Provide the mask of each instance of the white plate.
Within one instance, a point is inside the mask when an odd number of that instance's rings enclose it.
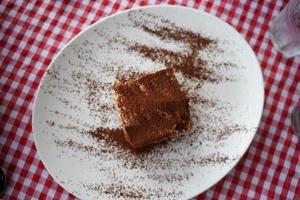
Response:
[[[261,117],[264,99],[263,79],[259,64],[252,50],[244,39],[232,27],[215,17],[204,12],[182,7],[156,6],[123,11],[98,22],[79,34],[62,49],[50,65],[41,83],[35,102],[32,121],[35,144],[45,166],[54,179],[68,191],[81,199],[122,199],[133,195],[142,199],[189,199],[208,189],[228,173],[238,162],[249,146],[254,136]],[[120,126],[117,110],[113,109],[114,103],[112,87],[118,73],[125,73],[129,70],[147,72],[164,68],[164,65],[152,61],[143,57],[136,52],[128,52],[128,47],[136,42],[154,47],[163,47],[173,51],[186,53],[187,45],[170,40],[160,40],[157,36],[146,33],[137,24],[146,23],[146,27],[152,27],[154,20],[157,26],[169,26],[172,21],[178,26],[216,40],[217,48],[205,49],[199,52],[200,57],[207,61],[207,66],[212,68],[221,80],[217,83],[203,82],[202,86],[190,91],[200,80],[188,78],[177,72],[178,79],[188,91],[205,101],[190,104],[193,124],[192,132],[179,139],[175,139],[155,148],[152,153],[136,158],[126,150],[110,146],[104,141],[97,142],[86,134],[89,130],[102,126],[111,128]],[[99,83],[103,88],[99,87],[88,89],[88,84]]]

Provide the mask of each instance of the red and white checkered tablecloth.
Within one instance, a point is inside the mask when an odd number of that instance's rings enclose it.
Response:
[[[248,151],[240,162],[229,174],[213,187],[199,196],[199,199],[300,199],[300,142],[298,137],[292,133],[289,116],[293,108],[300,100],[300,56],[290,59],[285,58],[275,50],[270,40],[269,25],[288,1],[277,0],[209,1],[200,0],[192,1],[183,0],[179,1],[162,1],[158,0],[140,1],[135,0],[110,2],[106,0],[94,2],[80,1],[12,1],[0,1],[0,123],[0,166],[6,173],[8,180],[8,185],[3,198],[8,199],[74,199],[75,197],[68,193],[53,180],[43,165],[36,151],[33,139],[31,124],[31,114],[33,107],[33,99],[41,78],[54,55],[73,37],[82,30],[98,20],[115,12],[137,6],[157,4],[173,4],[182,5],[205,11],[217,16],[235,27],[246,39],[254,49],[263,70],[266,99],[262,120],[257,133]]]

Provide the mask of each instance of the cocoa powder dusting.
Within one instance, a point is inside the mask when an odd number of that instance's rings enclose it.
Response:
[[[145,73],[137,72],[130,72],[126,74],[119,73],[116,75],[116,79],[123,82],[123,81],[127,81],[128,80],[137,78],[139,76],[145,75]]]
[[[127,198],[134,199],[140,199],[145,198],[142,191],[132,188],[130,188],[120,184],[113,184],[109,185],[99,184],[96,184],[92,185],[85,185],[85,187],[89,190],[91,190],[99,192],[101,194],[103,194],[111,196],[115,198],[118,197],[124,198],[129,199]]]
[[[94,130],[87,131],[86,134],[90,135],[93,138],[98,141],[103,140],[104,140],[109,143],[115,145],[115,144],[120,146],[121,147],[129,148],[129,146],[126,141],[124,136],[122,128],[112,129],[101,127],[99,127]]]
[[[70,148],[76,152],[85,152],[90,154],[91,155],[96,156],[100,156],[104,154],[102,153],[113,153],[110,150],[102,148],[103,149],[92,147],[94,146],[89,145],[85,145],[81,143],[79,143],[73,140],[69,139],[64,141],[60,140],[55,140],[56,145],[60,146],[61,147],[66,147]]]
[[[161,48],[155,48],[140,44],[137,43],[129,47],[129,50],[137,52],[144,57],[153,60],[151,61],[162,63],[167,68],[171,68],[179,72],[183,73],[186,77],[191,78],[196,78],[202,81],[218,82],[220,78],[218,75],[214,74],[213,70],[209,69],[205,66],[207,62],[197,57],[193,51],[190,53],[184,54],[180,52],[176,52]]]
[[[117,198],[128,199],[159,199],[166,196],[170,199],[176,199],[183,194],[182,193],[181,191],[172,190],[168,192],[164,191],[163,190],[162,188],[156,189],[147,188],[141,187],[136,187],[126,186],[126,183],[122,182],[116,182],[118,183],[111,184],[107,184],[107,185],[102,183],[96,184],[83,184],[83,187],[89,190],[95,191],[102,195],[104,194],[113,198],[113,199]]]
[[[207,37],[205,37],[198,33],[193,32],[189,30],[184,29],[173,24],[172,23],[172,27],[160,26],[153,28],[148,27],[150,26],[141,25],[141,26],[144,31],[154,35],[158,37],[162,40],[176,41],[177,42],[184,43],[189,45],[192,52],[194,52],[207,48],[208,46],[216,43],[217,42]]]
[[[108,144],[109,144],[116,147],[117,148],[125,149],[132,153],[133,155],[137,155],[146,153],[151,151],[156,145],[151,145],[143,147],[137,148],[132,148],[126,140],[126,138],[124,136],[123,129],[119,128],[115,129],[103,128],[104,127],[99,127],[94,130],[92,130],[84,132],[84,134],[86,134],[90,136],[96,140],[99,141],[103,140],[104,141]]]
[[[188,78],[196,78],[202,81],[207,81],[215,83],[220,82],[221,76],[217,75],[214,70],[207,68],[207,61],[203,60],[199,55],[199,52],[205,50],[210,50],[216,48],[217,41],[210,38],[178,26],[175,24],[167,20],[161,19],[164,25],[158,25],[154,26],[145,25],[143,21],[131,19],[134,22],[135,26],[139,27],[146,32],[152,35],[157,37],[163,41],[179,43],[184,44],[188,47],[185,51],[177,52],[169,50],[162,48],[155,48],[145,45],[137,43],[133,45],[129,46],[128,50],[137,52],[144,57],[156,62],[164,64],[166,68],[172,68],[177,71],[182,73]],[[154,18],[156,17],[149,14],[144,14],[142,15]]]

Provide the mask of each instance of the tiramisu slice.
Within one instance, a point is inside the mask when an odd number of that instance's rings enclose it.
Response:
[[[180,90],[180,86],[174,74],[172,69],[166,69],[150,74],[141,76],[135,79],[123,82],[117,81],[114,86],[116,100],[124,131],[125,137],[132,147],[136,148],[159,142],[179,132],[186,130],[190,127],[189,100],[184,92]]]

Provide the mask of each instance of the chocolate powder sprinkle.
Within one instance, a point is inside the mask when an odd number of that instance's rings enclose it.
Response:
[[[174,69],[178,72],[182,72],[187,78],[196,78],[200,80],[215,83],[222,81],[231,81],[231,78],[223,78],[212,69],[207,66],[209,65],[215,68],[223,67],[227,68],[237,66],[234,64],[229,62],[217,63],[210,61],[210,63],[200,57],[198,52],[205,51],[210,52],[211,55],[215,52],[220,52],[225,51],[218,47],[218,40],[202,35],[201,34],[179,26],[164,18],[140,11],[136,12],[144,17],[139,18],[131,13],[128,14],[129,19],[136,27],[140,28],[145,32],[159,38],[160,40],[168,42],[173,42],[177,44],[183,44],[188,47],[188,48],[180,52],[173,51],[162,48],[155,48],[145,45],[137,43],[131,45],[127,42],[130,51],[134,51],[151,60],[165,65],[165,67]],[[156,22],[160,20],[160,24]]]
[[[176,182],[178,181],[183,182],[188,180],[195,175],[192,173],[190,173],[185,175],[175,174],[160,175],[158,174],[151,174],[147,175],[147,178],[150,179],[161,182],[162,183],[166,181],[170,183]]]
[[[153,189],[141,187],[135,187],[127,186],[125,183],[121,182],[117,182],[119,183],[109,184],[101,184],[103,183],[97,184],[83,184],[83,187],[87,188],[89,190],[95,191],[99,193],[100,195],[105,194],[111,196],[115,198],[134,199],[158,199],[162,197],[167,197],[170,199],[176,199],[180,197],[183,193],[180,191],[171,190],[170,192],[164,191],[161,188],[157,189]]]
[[[145,75],[145,73],[137,72],[129,72],[126,74],[122,73],[118,73],[116,76],[116,79],[123,82],[123,81],[127,81],[128,80],[137,78],[139,76]]]
[[[197,165],[200,166],[214,165],[218,164],[219,165],[223,165],[231,161],[235,160],[234,158],[230,158],[229,156],[222,154],[218,152],[219,153],[213,153],[206,156],[201,157],[197,158],[192,158],[191,161],[192,162]]]
[[[57,143],[55,144],[61,147],[66,147],[70,148],[75,151],[85,152],[91,154],[89,155],[100,156],[104,154],[102,153],[113,153],[107,149],[101,148],[103,149],[92,147],[94,146],[89,145],[85,145],[83,144],[70,139],[69,139],[65,141],[60,140],[56,140],[53,142]]]
[[[193,32],[189,30],[184,29],[177,26],[173,26],[170,28],[165,26],[157,27],[155,29],[145,25],[141,25],[141,27],[144,31],[149,33],[158,37],[162,40],[174,41],[184,43],[189,45],[193,53],[199,50],[207,48],[208,46],[213,44],[217,42],[207,37],[202,36],[198,33]]]
[[[97,191],[101,194],[103,194],[110,195],[114,197],[118,197],[134,199],[140,199],[145,198],[142,191],[137,190],[133,188],[127,187],[123,185],[118,184],[109,185],[96,184],[92,185],[86,185],[87,189],[95,191]]]
[[[161,23],[156,23],[151,20],[139,19],[134,18],[129,12],[129,20],[133,22],[136,27],[140,27],[142,29],[146,32],[156,36],[160,38],[162,40],[172,41],[189,44],[193,52],[194,51],[204,49],[209,47],[210,46],[215,46],[216,44],[216,40],[214,40],[208,37],[205,37],[199,33],[191,31],[191,30],[181,27],[170,21],[159,16],[155,16],[151,14],[140,11],[139,14],[143,15],[141,16],[146,16],[150,18],[159,18],[159,21],[163,22]]]
[[[219,82],[220,77],[216,74],[215,74],[213,70],[206,67],[205,68],[206,62],[200,58],[196,58],[196,56],[192,53],[185,54],[178,52],[176,52],[161,48],[155,48],[140,44],[136,43],[136,44],[129,47],[129,50],[137,52],[144,57],[149,59],[155,62],[158,62],[164,64],[166,68],[171,68],[178,72],[183,73],[186,77],[191,78],[196,78],[203,81],[207,81],[215,83]]]
[[[159,143],[161,144],[156,144],[148,146],[133,149],[126,140],[124,136],[123,129],[119,128],[112,129],[101,127],[96,128],[96,129],[84,132],[82,132],[83,134],[88,135],[95,139],[97,141],[104,141],[114,147],[128,150],[133,155],[138,155],[148,153],[154,148],[157,146],[165,144],[165,142]]]

